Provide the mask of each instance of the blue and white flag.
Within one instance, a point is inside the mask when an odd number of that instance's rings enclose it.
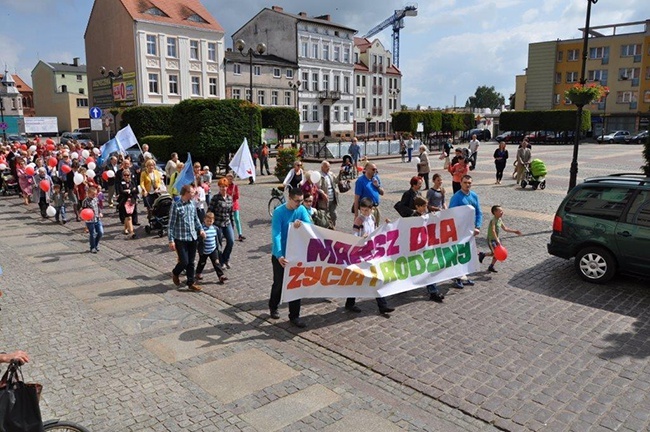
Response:
[[[97,166],[101,166],[105,163],[110,159],[110,155],[117,152],[124,153],[123,149],[120,149],[119,144],[115,138],[113,138],[100,147],[101,154],[97,159]]]
[[[244,140],[240,147],[232,159],[229,164],[230,167],[238,177],[242,179],[251,178],[255,181],[256,175],[255,165],[252,158],[246,137],[245,137]]]
[[[178,176],[175,183],[174,183],[173,187],[180,195],[180,189],[185,185],[193,183],[195,179],[193,168],[193,164],[192,162],[191,155],[188,151],[187,156],[187,160],[182,170]]]
[[[135,145],[139,146],[138,141],[134,134],[129,124],[127,126],[118,131],[115,138],[123,153],[124,149],[128,149]]]

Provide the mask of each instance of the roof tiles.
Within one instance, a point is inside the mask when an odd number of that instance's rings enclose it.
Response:
[[[132,18],[137,21],[143,21],[158,22],[162,24],[187,26],[217,31],[223,33],[225,31],[218,22],[205,8],[199,0],[120,0]],[[145,12],[155,7],[162,12],[164,16],[157,15]],[[195,14],[205,22],[198,22],[187,19]]]

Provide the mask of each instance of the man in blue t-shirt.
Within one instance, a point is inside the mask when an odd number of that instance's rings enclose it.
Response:
[[[282,287],[285,267],[289,261],[285,258],[289,226],[292,222],[296,228],[300,226],[301,222],[307,223],[311,223],[311,218],[305,207],[301,205],[303,201],[303,191],[299,188],[293,188],[289,190],[289,198],[286,203],[276,208],[273,213],[271,233],[272,249],[273,283],[269,302],[270,316],[274,319],[279,319],[278,307],[281,299]],[[289,318],[291,323],[295,326],[301,328],[307,327],[300,317],[301,300],[299,299],[289,302]]]
[[[376,165],[373,163],[367,163],[364,168],[364,175],[359,177],[356,181],[355,186],[354,211],[355,219],[358,217],[359,211],[359,201],[364,198],[369,198],[373,203],[373,215],[378,224],[382,220],[378,208],[380,200],[380,196],[384,194],[384,190],[381,185],[381,181],[378,175],[378,171]]]
[[[464,175],[461,180],[461,189],[456,192],[452,197],[449,204],[449,208],[458,207],[466,205],[473,206],[475,213],[475,225],[474,234],[475,236],[479,235],[483,217],[478,196],[475,192],[471,191],[472,179],[471,175]],[[464,285],[474,286],[474,282],[468,279],[457,278],[454,282],[453,286],[460,289],[464,288]]]

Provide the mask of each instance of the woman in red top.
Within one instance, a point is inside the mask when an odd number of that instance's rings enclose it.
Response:
[[[320,195],[318,186],[311,180],[312,172],[307,172],[305,175],[305,180],[301,187],[304,194],[311,194],[313,197],[313,201],[312,208],[318,208],[318,200]]]
[[[469,166],[466,162],[464,156],[460,155],[456,164],[449,166],[448,171],[452,174],[453,178],[452,185],[454,194],[461,189],[461,180],[463,176],[469,173]]]
[[[234,225],[237,231],[239,241],[243,241],[247,238],[243,236],[241,225],[239,198],[240,197],[239,190],[238,186],[234,182],[234,174],[230,172],[225,176],[228,181],[227,194],[231,196],[233,201],[233,213]]]

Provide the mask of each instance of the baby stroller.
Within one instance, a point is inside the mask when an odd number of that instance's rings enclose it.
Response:
[[[12,174],[10,168],[6,168],[0,175],[0,186],[1,192],[3,196],[19,194],[20,190],[19,185],[16,179]]]
[[[169,214],[173,202],[171,196],[167,193],[161,193],[154,201],[150,208],[148,208],[148,224],[145,228],[146,233],[148,234],[157,229],[159,237],[163,237],[167,232],[169,221]],[[143,202],[147,203],[146,198]]]
[[[339,179],[345,181],[355,178],[357,175],[357,170],[352,160],[351,155],[347,154],[342,157],[342,162]]]
[[[538,159],[534,159],[529,163],[525,167],[524,177],[521,182],[521,187],[525,188],[529,183],[534,191],[539,187],[542,191],[546,186],[546,182],[545,177],[547,174],[547,169],[543,161]]]

